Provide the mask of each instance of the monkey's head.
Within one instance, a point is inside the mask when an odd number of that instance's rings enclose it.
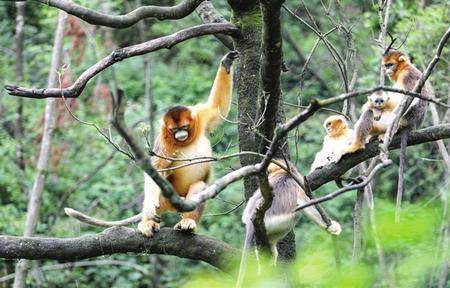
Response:
[[[397,81],[400,72],[405,68],[410,65],[410,60],[408,56],[404,53],[398,50],[389,50],[383,55],[382,60],[382,65],[384,66],[385,72],[389,77],[392,81]]]
[[[172,141],[181,146],[189,144],[194,138],[196,133],[195,132],[197,125],[197,116],[192,110],[185,106],[176,106],[171,108],[167,111],[163,117],[163,127],[162,127],[166,140]]]
[[[368,102],[369,100],[372,107],[377,109],[382,110],[384,109],[386,105],[389,100],[389,96],[385,93],[382,91],[378,91],[368,96]]]
[[[325,120],[323,125],[328,135],[332,137],[341,135],[347,128],[348,130],[348,124],[344,116],[340,115],[332,115]]]

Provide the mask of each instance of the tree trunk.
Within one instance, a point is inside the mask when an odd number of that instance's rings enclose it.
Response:
[[[37,166],[37,169],[33,186],[31,191],[30,191],[24,232],[24,236],[29,237],[34,235],[36,229],[39,213],[42,192],[48,168],[50,150],[51,146],[51,140],[54,128],[55,120],[54,110],[55,108],[55,98],[49,98],[46,100],[44,129]],[[58,87],[58,76],[57,71],[60,66],[62,50],[65,23],[67,15],[66,12],[59,12],[52,55],[52,59],[48,82],[48,87]],[[14,280],[14,288],[20,288],[25,287],[28,262],[27,260],[21,259],[16,266],[16,272]]]
[[[238,117],[239,121],[238,128],[239,145],[240,151],[250,151],[257,152],[259,145],[254,132],[254,123],[256,123],[258,114],[257,107],[261,92],[260,82],[261,54],[262,26],[262,16],[259,1],[230,1],[229,2],[233,10],[232,22],[240,29],[242,36],[238,38],[234,38],[234,46],[236,50],[240,52],[240,57],[239,66],[237,70],[237,84],[238,110]],[[258,187],[257,182],[255,177],[244,177],[245,197],[248,199]],[[240,158],[241,165],[244,166],[257,163],[260,158],[250,155],[242,155]]]
[[[23,68],[24,58],[23,52],[24,44],[24,26],[25,6],[26,2],[17,2],[16,5],[17,12],[16,21],[16,79],[17,83],[22,84],[24,77],[24,72]],[[16,162],[20,170],[24,171],[25,167],[24,160],[23,137],[23,116],[22,118],[23,110],[23,99],[19,97],[16,113],[16,118],[14,130],[14,137],[17,143],[16,152]]]

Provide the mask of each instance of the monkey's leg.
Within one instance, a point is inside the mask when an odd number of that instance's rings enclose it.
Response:
[[[159,200],[159,206],[153,214],[144,213],[143,217],[141,221],[138,225],[138,230],[143,234],[148,237],[152,237],[154,233],[158,232],[160,228],[160,224],[161,218],[162,213],[166,211],[177,211],[171,204],[164,196],[160,195]]]
[[[277,265],[277,259],[279,254],[276,246],[276,243],[275,243],[271,245],[271,251],[273,259],[272,265],[275,266]]]
[[[355,138],[353,142],[348,148],[344,149],[342,155],[353,153],[361,149],[365,149],[365,142],[367,137],[372,129],[374,121],[373,118],[373,111],[369,109],[363,112],[358,121],[355,128],[356,132],[355,134]]]
[[[196,228],[205,207],[205,203],[201,203],[203,204],[199,204],[195,210],[185,213],[183,213],[182,220],[175,225],[174,229],[193,232]],[[204,181],[199,181],[192,184],[189,189],[187,196],[186,194],[186,199],[190,199],[198,192],[203,189],[206,185]]]
[[[142,213],[143,215],[142,219],[138,225],[138,230],[143,234],[148,237],[152,237],[154,232],[157,232],[159,229],[159,223],[160,219],[156,212],[160,208],[161,202],[161,191],[158,185],[154,182],[152,178],[145,173],[144,174],[144,190],[145,194]]]

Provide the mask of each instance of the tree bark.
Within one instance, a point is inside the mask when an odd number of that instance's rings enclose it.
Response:
[[[51,140],[54,128],[55,120],[54,110],[55,108],[55,99],[49,98],[46,103],[45,110],[44,130],[37,165],[37,169],[33,186],[30,192],[25,225],[24,234],[25,237],[29,237],[35,234],[38,219],[42,193],[48,168],[51,144]],[[60,66],[63,42],[64,30],[67,14],[61,11],[58,16],[57,25],[52,55],[51,67],[48,80],[48,87],[58,87],[58,76],[57,71]],[[28,261],[24,259],[20,260],[16,266],[15,278],[13,288],[20,288],[25,287]]]
[[[327,165],[320,169],[318,169],[306,176],[307,181],[310,185],[312,191],[316,190],[324,184],[334,180],[337,177],[343,174],[356,165],[378,155],[380,141],[374,141],[367,144],[365,149],[349,155],[344,155],[339,162]],[[450,125],[446,124],[441,124],[414,131],[411,132],[408,137],[408,146],[416,145],[428,142],[432,142],[437,140],[450,138]],[[389,150],[398,149],[400,145],[400,137],[395,135],[389,147]]]
[[[234,269],[232,260],[238,259],[240,252],[224,242],[211,237],[194,234],[186,233],[167,228],[163,228],[151,238],[146,237],[136,230],[124,227],[114,227],[97,234],[86,235],[74,238],[55,238],[0,236],[0,257],[7,259],[25,258],[30,259],[49,259],[61,261],[75,261],[105,255],[120,253],[151,253],[165,255],[173,255],[178,257],[204,261],[229,273]]]
[[[258,101],[261,92],[260,81],[260,72],[261,62],[260,58],[261,52],[262,26],[262,18],[259,1],[240,1],[230,0],[229,3],[233,10],[232,23],[236,25],[242,36],[233,39],[235,48],[240,54],[239,66],[237,70],[237,84],[238,110],[238,120],[239,118],[238,131],[239,145],[240,151],[249,151],[258,152],[258,143],[253,128],[254,124],[257,120],[257,113]],[[252,176],[244,178],[245,196],[247,200],[253,193],[258,188],[256,178]],[[259,158],[251,155],[242,155],[240,158],[241,165],[245,166],[258,163]]]

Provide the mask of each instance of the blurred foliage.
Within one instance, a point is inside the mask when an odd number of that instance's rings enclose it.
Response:
[[[381,287],[391,283],[396,287],[435,287],[443,254],[440,233],[443,207],[441,195],[449,195],[443,179],[444,166],[434,142],[408,149],[404,204],[401,224],[394,224],[393,207],[396,191],[397,168],[396,164],[383,171],[375,180],[376,212],[378,234],[386,261],[387,277],[379,263],[367,207],[363,212],[361,261],[357,264],[351,263],[352,249],[354,193],[349,193],[324,204],[324,208],[343,225],[343,235],[337,239],[342,265],[337,269],[335,262],[335,247],[329,236],[307,220],[300,220],[297,229],[298,259],[292,267],[281,265],[276,269],[263,264],[264,276],[257,276],[254,263],[248,269],[248,287]],[[68,237],[97,232],[101,229],[84,226],[65,216],[60,207],[72,207],[103,219],[122,219],[140,211],[143,186],[141,172],[123,155],[115,153],[112,159],[85,183],[78,185],[78,180],[92,171],[112,153],[113,149],[95,130],[72,119],[58,99],[58,125],[53,141],[51,169],[46,182],[37,233],[44,236]],[[127,255],[104,256],[99,258],[123,261],[130,265],[90,266],[59,270],[43,270],[44,286],[121,287],[231,287],[235,281],[204,263],[169,256]],[[24,138],[26,169],[21,172],[14,162],[17,142],[8,132],[16,117],[17,100],[0,89],[0,234],[22,235],[27,204],[27,192],[32,186],[42,129],[44,101],[24,99]],[[158,119],[168,106],[177,103],[190,105],[207,99],[219,60],[226,50],[213,36],[185,41],[169,50],[162,50],[150,54],[152,91],[154,99],[155,127],[159,125]],[[139,123],[148,123],[148,114],[145,96],[144,62],[141,57],[122,61],[90,81],[80,98],[71,103],[73,112],[83,120],[96,123],[105,130],[109,129],[110,103],[108,92],[114,89],[115,82],[125,90],[128,99],[126,119],[139,136]],[[409,53],[418,67],[422,69],[431,59],[441,35],[449,25],[449,9],[447,1],[393,1],[388,29],[401,39],[407,38],[402,48]],[[337,1],[340,6],[333,4],[329,16],[350,26],[357,55],[352,61],[358,69],[355,89],[371,87],[378,84],[381,49],[374,43],[379,31],[377,8],[371,1]],[[67,77],[73,81],[86,69],[115,48],[142,42],[138,25],[122,30],[94,27],[78,20],[83,37],[66,36],[64,61],[68,66]],[[57,10],[34,2],[27,2],[25,22],[25,78],[21,86],[46,87],[56,20]],[[284,58],[291,71],[282,74],[284,101],[305,106],[312,97],[324,97],[344,92],[338,68],[324,44],[319,44],[309,65],[324,81],[331,91],[324,91],[316,80],[307,74],[304,87],[300,88],[299,81],[302,65],[289,43],[283,42]],[[215,214],[230,210],[244,199],[242,183],[234,183],[220,197],[210,201],[198,233],[216,237],[236,247],[242,247],[243,229],[239,219],[243,207],[220,217]],[[289,143],[292,157],[301,172],[307,174],[315,154],[320,148],[324,132],[321,123],[330,113],[323,110],[293,133]],[[3,1],[0,7],[0,49],[0,85],[15,83],[15,7],[13,2]],[[143,36],[146,40],[169,34],[201,22],[195,14],[177,21],[144,20]],[[309,29],[283,11],[282,16],[283,26],[295,40],[302,53],[308,57],[317,38]],[[237,130],[234,124],[224,123],[211,136],[215,153],[221,155],[237,152]],[[447,49],[430,79],[438,98],[449,97],[449,53]],[[107,13],[121,14],[135,7],[135,1],[95,1],[80,0],[76,2]],[[324,11],[320,0],[306,1],[308,9],[323,32],[330,30],[334,25]],[[214,164],[216,178],[240,166],[238,158]],[[347,51],[346,36],[340,29],[328,35],[330,40],[340,53]],[[15,261],[0,260],[0,277],[14,271]],[[308,15],[299,1],[285,1],[287,5],[308,21]],[[214,1],[215,5],[227,19],[231,14],[226,1]],[[175,214],[168,214],[163,217],[164,226],[174,225],[180,217]],[[335,183],[329,183],[314,193],[323,195],[336,189]],[[148,1],[142,4],[171,5],[177,1],[166,0]],[[287,117],[297,114],[300,109],[286,105]],[[30,287],[38,286],[33,272],[27,280]],[[366,100],[362,96],[354,101],[358,108]],[[236,119],[236,105],[233,105],[229,119]],[[40,261],[37,266],[46,267],[55,261]],[[73,193],[63,202],[66,193],[73,189]],[[428,114],[425,125],[431,125],[431,118]],[[82,47],[73,47],[77,40],[81,41]],[[112,131],[114,138],[120,142],[119,136]],[[447,111],[439,110],[442,119]],[[132,265],[139,265],[145,273]]]

